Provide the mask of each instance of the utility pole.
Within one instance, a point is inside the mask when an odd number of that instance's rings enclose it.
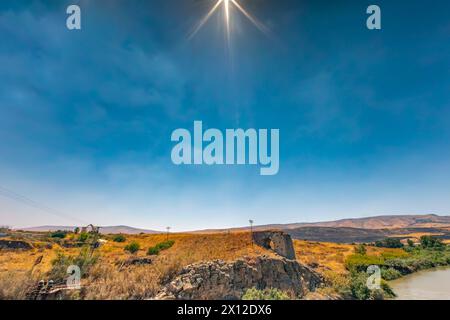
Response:
[[[249,221],[251,230],[251,239],[252,249],[254,244],[253,233],[253,225],[254,221],[250,219]]]
[[[171,227],[166,227],[167,232],[166,239],[168,242],[169,238],[169,234]]]

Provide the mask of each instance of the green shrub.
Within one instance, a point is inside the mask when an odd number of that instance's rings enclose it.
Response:
[[[166,250],[170,248],[174,245],[175,241],[173,240],[169,240],[159,243],[153,247],[149,248],[147,252],[148,255],[158,255],[161,251]]]
[[[367,280],[369,276],[369,275],[364,272],[352,272],[350,280],[350,288],[352,296],[356,299],[361,300],[367,300],[371,297],[371,292],[367,286]]]
[[[114,236],[113,241],[115,242],[122,243],[126,241],[126,237],[123,235],[122,234]]]
[[[387,238],[381,241],[377,241],[375,242],[375,246],[379,247],[390,248],[402,248],[405,246],[401,243],[400,239],[394,238]]]
[[[155,247],[152,247],[148,249],[147,254],[150,255],[158,255],[160,252],[160,250]]]
[[[140,244],[136,242],[131,242],[131,243],[126,246],[125,246],[124,250],[129,252],[133,254],[139,251],[140,249]]]
[[[289,300],[291,299],[288,294],[280,290],[276,289],[271,289],[259,290],[255,288],[252,288],[247,290],[242,297],[242,300]]]
[[[403,274],[399,271],[393,268],[383,268],[381,271],[381,275],[383,279],[388,281],[397,279],[401,277],[402,275]]]
[[[88,240],[89,236],[89,234],[85,232],[83,232],[79,234],[78,239],[79,242],[86,242]]]
[[[67,236],[67,232],[65,231],[57,230],[59,231],[52,232],[50,235],[51,238],[63,239]]]
[[[380,284],[380,289],[371,290],[367,285],[367,281],[369,277],[369,274],[362,272],[352,272],[350,278],[350,287],[353,298],[360,300],[382,300],[387,297],[395,297],[395,294],[386,282],[382,280]]]
[[[381,288],[383,292],[384,297],[391,298],[395,298],[396,296],[396,295],[393,290],[389,285],[387,282],[382,280],[381,283]]]
[[[442,241],[442,240],[435,237],[429,236],[422,236],[420,239],[421,246],[424,248],[442,249],[445,248],[445,244]]]

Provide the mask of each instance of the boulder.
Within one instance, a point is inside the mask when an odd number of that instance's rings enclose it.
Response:
[[[258,231],[253,233],[253,241],[258,245],[267,249],[273,250],[275,252],[279,255],[288,259],[295,260],[296,258],[295,252],[292,240],[290,235],[285,233],[281,231]]]

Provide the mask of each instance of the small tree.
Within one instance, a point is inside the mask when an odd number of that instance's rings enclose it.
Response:
[[[77,234],[80,232],[80,228],[78,227],[77,226],[74,230],[74,233]]]
[[[126,246],[125,246],[124,250],[129,252],[129,253],[133,254],[137,253],[140,249],[140,244],[134,241],[132,242]]]
[[[414,247],[414,241],[410,239],[407,239],[407,243],[409,247]]]

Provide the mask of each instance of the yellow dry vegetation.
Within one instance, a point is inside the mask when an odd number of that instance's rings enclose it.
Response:
[[[314,267],[319,273],[333,272],[338,273],[346,273],[345,265],[345,261],[347,257],[355,253],[355,245],[347,244],[305,241],[299,240],[294,240],[294,247],[296,252],[297,260],[301,263]],[[368,255],[376,256],[381,255],[400,256],[406,254],[403,249],[380,248],[371,246],[367,246],[366,249]]]
[[[219,259],[229,261],[246,256],[258,256],[262,255],[275,256],[274,252],[252,244],[250,232],[224,232],[226,233],[194,234],[170,234],[169,239],[175,241],[172,247],[163,251],[157,256],[152,256],[153,263],[145,265],[129,266],[123,263],[131,258],[140,258],[149,257],[146,252],[149,248],[167,240],[167,235],[163,234],[147,235],[126,235],[126,242],[113,242],[113,236],[103,236],[108,241],[95,251],[99,261],[89,270],[89,275],[82,280],[83,288],[82,297],[86,299],[144,299],[153,297],[158,291],[162,283],[166,282],[176,274],[181,268],[194,263]],[[54,243],[51,249],[47,248],[40,239],[33,250],[25,251],[0,251],[0,298],[23,298],[30,285],[40,279],[45,279],[52,267],[52,262],[60,252],[67,256],[77,256],[80,252],[80,248],[65,248]],[[348,256],[354,253],[354,245],[293,240],[298,261],[311,267],[323,274],[331,273],[338,274],[346,274],[345,261]],[[403,250],[367,247],[367,253],[371,255],[389,254],[398,255]],[[134,254],[129,253],[125,250],[125,246],[136,241],[140,246],[140,250]],[[42,262],[30,273],[35,261],[39,256],[43,257]],[[73,235],[69,235],[67,239],[75,240]]]
[[[83,298],[90,299],[141,299],[150,298],[156,294],[161,284],[173,277],[181,268],[194,263],[219,259],[229,261],[246,256],[258,256],[263,255],[274,256],[273,252],[252,244],[250,232],[238,232],[234,233],[208,234],[171,234],[168,239],[176,241],[170,249],[162,251],[158,256],[152,256],[152,264],[139,266],[124,266],[124,262],[130,259],[148,257],[147,249],[167,240],[167,235],[163,234],[149,235],[126,235],[126,241],[119,243],[112,240],[113,236],[104,236],[108,241],[94,252],[99,262],[90,269],[88,277],[83,279]],[[52,266],[52,262],[59,253],[69,256],[77,256],[80,252],[81,248],[65,248],[53,243],[51,250],[40,245],[30,251],[8,250],[0,251],[0,288],[0,298],[23,298],[30,285],[40,279],[45,279]],[[125,246],[133,242],[139,243],[141,249],[136,254],[130,254],[125,250]],[[42,262],[34,268],[31,275],[31,270],[35,261],[39,256],[43,257]],[[74,236],[70,235],[66,239],[70,239]]]

